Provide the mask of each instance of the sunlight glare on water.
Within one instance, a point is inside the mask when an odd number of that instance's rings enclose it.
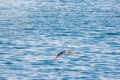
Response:
[[[108,0],[110,1],[102,0],[45,0],[0,0],[0,80],[120,80],[120,61],[119,63],[120,57],[120,0]],[[64,50],[69,50],[69,49],[75,52],[81,56],[79,57],[74,56],[66,54],[61,57],[59,61],[55,62],[54,59],[58,53]]]

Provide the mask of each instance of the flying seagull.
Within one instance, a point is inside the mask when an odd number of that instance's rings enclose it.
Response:
[[[77,56],[78,56],[76,53],[71,50],[65,50],[63,51],[58,54],[57,55],[55,59],[56,61],[62,56],[60,55],[67,54],[71,54]]]

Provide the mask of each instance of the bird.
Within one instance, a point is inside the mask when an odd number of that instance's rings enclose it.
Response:
[[[75,56],[80,56],[78,55],[72,50],[65,50],[57,54],[56,59],[55,57],[55,61],[58,61],[61,56],[61,55],[69,53],[67,54],[71,54]]]

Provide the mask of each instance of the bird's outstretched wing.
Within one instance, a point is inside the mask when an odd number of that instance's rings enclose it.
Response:
[[[66,52],[63,52],[65,51],[61,52],[56,56],[55,61],[57,61],[61,56],[62,55]]]
[[[72,54],[75,56],[80,57],[79,55],[75,53],[76,54]]]

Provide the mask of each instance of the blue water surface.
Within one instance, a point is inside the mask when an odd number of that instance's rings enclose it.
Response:
[[[0,80],[120,80],[120,23],[120,0],[0,0]],[[53,61],[58,53],[64,50],[70,50],[68,49],[75,51],[80,57],[75,56],[66,54],[61,57],[59,61]]]

